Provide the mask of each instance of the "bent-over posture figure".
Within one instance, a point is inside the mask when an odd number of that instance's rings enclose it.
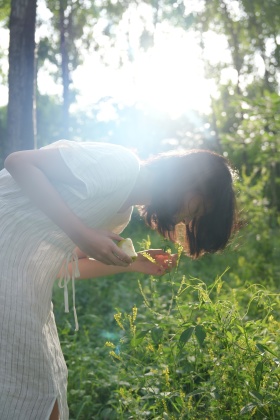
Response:
[[[206,252],[215,252],[225,247],[235,226],[235,205],[231,172],[227,162],[224,158],[208,151],[190,151],[181,154],[163,155],[141,163],[135,155],[121,146],[101,143],[79,143],[62,140],[38,150],[12,153],[5,161],[5,169],[0,172],[0,411],[1,420],[30,420],[69,419],[66,395],[67,385],[67,370],[60,346],[51,303],[53,283],[60,272],[61,284],[64,288],[66,310],[74,308],[76,330],[78,326],[75,308],[74,277],[86,278],[103,276],[126,271],[133,271],[156,275],[164,274],[170,265],[162,262],[162,255],[174,266],[177,256],[170,256],[160,250],[148,250],[157,263],[153,263],[140,255],[134,263],[115,243],[123,238],[119,235],[130,220],[133,205],[139,205],[143,216],[149,225],[175,242],[178,225],[185,225],[184,244],[187,254],[195,258]],[[68,282],[72,280],[73,296],[68,302]]]

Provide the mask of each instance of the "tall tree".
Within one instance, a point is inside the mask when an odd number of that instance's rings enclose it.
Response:
[[[34,81],[35,29],[37,0],[11,0],[11,6],[10,21],[9,25],[10,31],[9,60],[9,74],[8,78],[9,88],[9,97],[7,121],[7,135],[4,146],[4,154],[5,156],[14,151],[34,148]]]
[[[69,96],[70,80],[69,57],[69,49],[67,43],[67,29],[71,27],[72,17],[72,9],[67,20],[67,16],[66,18],[67,1],[59,0],[59,18],[60,40],[61,68],[62,75],[63,91],[63,108],[62,117],[63,137],[68,138],[69,136],[69,111],[70,103]]]
[[[44,39],[44,53],[46,58],[58,67],[59,73],[63,88],[62,118],[60,136],[67,138],[71,138],[71,133],[69,133],[69,109],[74,100],[74,95],[72,83],[72,72],[82,63],[84,50],[93,51],[102,49],[100,41],[94,38],[93,28],[101,18],[105,22],[104,33],[110,40],[110,45],[114,45],[114,27],[119,24],[123,13],[129,6],[129,0],[122,0],[113,2],[106,0],[102,2],[78,0],[47,0],[47,6],[53,15],[51,19],[54,31],[58,35],[50,40]],[[53,51],[46,55],[46,48]],[[41,50],[39,43],[39,56]]]

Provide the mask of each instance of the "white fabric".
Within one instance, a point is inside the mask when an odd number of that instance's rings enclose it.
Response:
[[[53,313],[51,300],[53,283],[63,262],[72,257],[74,246],[70,239],[26,198],[5,168],[0,173],[0,352],[0,420],[49,420],[49,414],[55,400],[59,402],[60,420],[67,420],[69,416],[66,399],[67,383],[67,369],[61,350]],[[66,141],[60,141],[48,146],[58,148],[64,161],[78,180],[76,187],[58,183],[55,186],[73,211],[90,227],[110,229],[119,234],[129,221],[132,209],[128,209],[127,213],[117,213],[133,188],[139,171],[139,163],[135,155],[120,146],[97,143],[77,143]],[[73,303],[71,298],[69,302],[70,312]]]

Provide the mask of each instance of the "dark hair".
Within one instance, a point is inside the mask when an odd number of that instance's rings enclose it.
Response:
[[[155,180],[153,187],[153,196],[150,204],[142,207],[141,212],[147,224],[152,228],[157,230],[160,234],[174,242],[181,242],[187,254],[193,258],[197,258],[206,253],[213,253],[225,248],[233,231],[237,229],[237,218],[236,201],[233,186],[233,171],[227,159],[213,152],[206,150],[190,150],[183,153],[162,154],[150,159],[145,163],[147,168],[152,172]],[[182,207],[187,193],[199,194],[202,198],[205,210],[200,217],[195,217],[185,225],[181,224],[176,224],[176,214],[178,215]],[[184,235],[182,235],[182,225],[184,226]]]

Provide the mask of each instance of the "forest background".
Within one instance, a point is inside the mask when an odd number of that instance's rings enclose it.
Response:
[[[182,255],[175,271],[160,278],[131,274],[77,282],[77,308],[81,331],[74,333],[72,314],[64,315],[61,290],[55,287],[54,305],[61,342],[69,370],[69,403],[71,419],[280,419],[279,379],[280,309],[279,284],[280,164],[279,160],[280,126],[279,70],[280,62],[280,0],[176,0],[127,1],[109,0],[0,0],[0,94],[0,164],[11,151],[40,147],[61,138],[83,141],[94,140],[122,144],[136,150],[142,159],[154,153],[173,149],[207,148],[227,156],[239,174],[236,184],[239,208],[245,225],[222,254],[191,261]],[[124,235],[132,238],[138,251],[149,246],[181,251],[147,230],[136,211]],[[96,57],[86,88],[93,101],[83,108],[78,83],[88,57]],[[104,81],[111,87],[118,84],[123,96],[100,90],[99,97],[94,91]],[[128,96],[138,73],[145,74],[137,96]],[[154,53],[163,33],[164,38],[160,55]],[[122,79],[114,78],[123,69],[129,70]],[[200,82],[195,73],[202,75]],[[131,68],[135,73],[131,80]]]

